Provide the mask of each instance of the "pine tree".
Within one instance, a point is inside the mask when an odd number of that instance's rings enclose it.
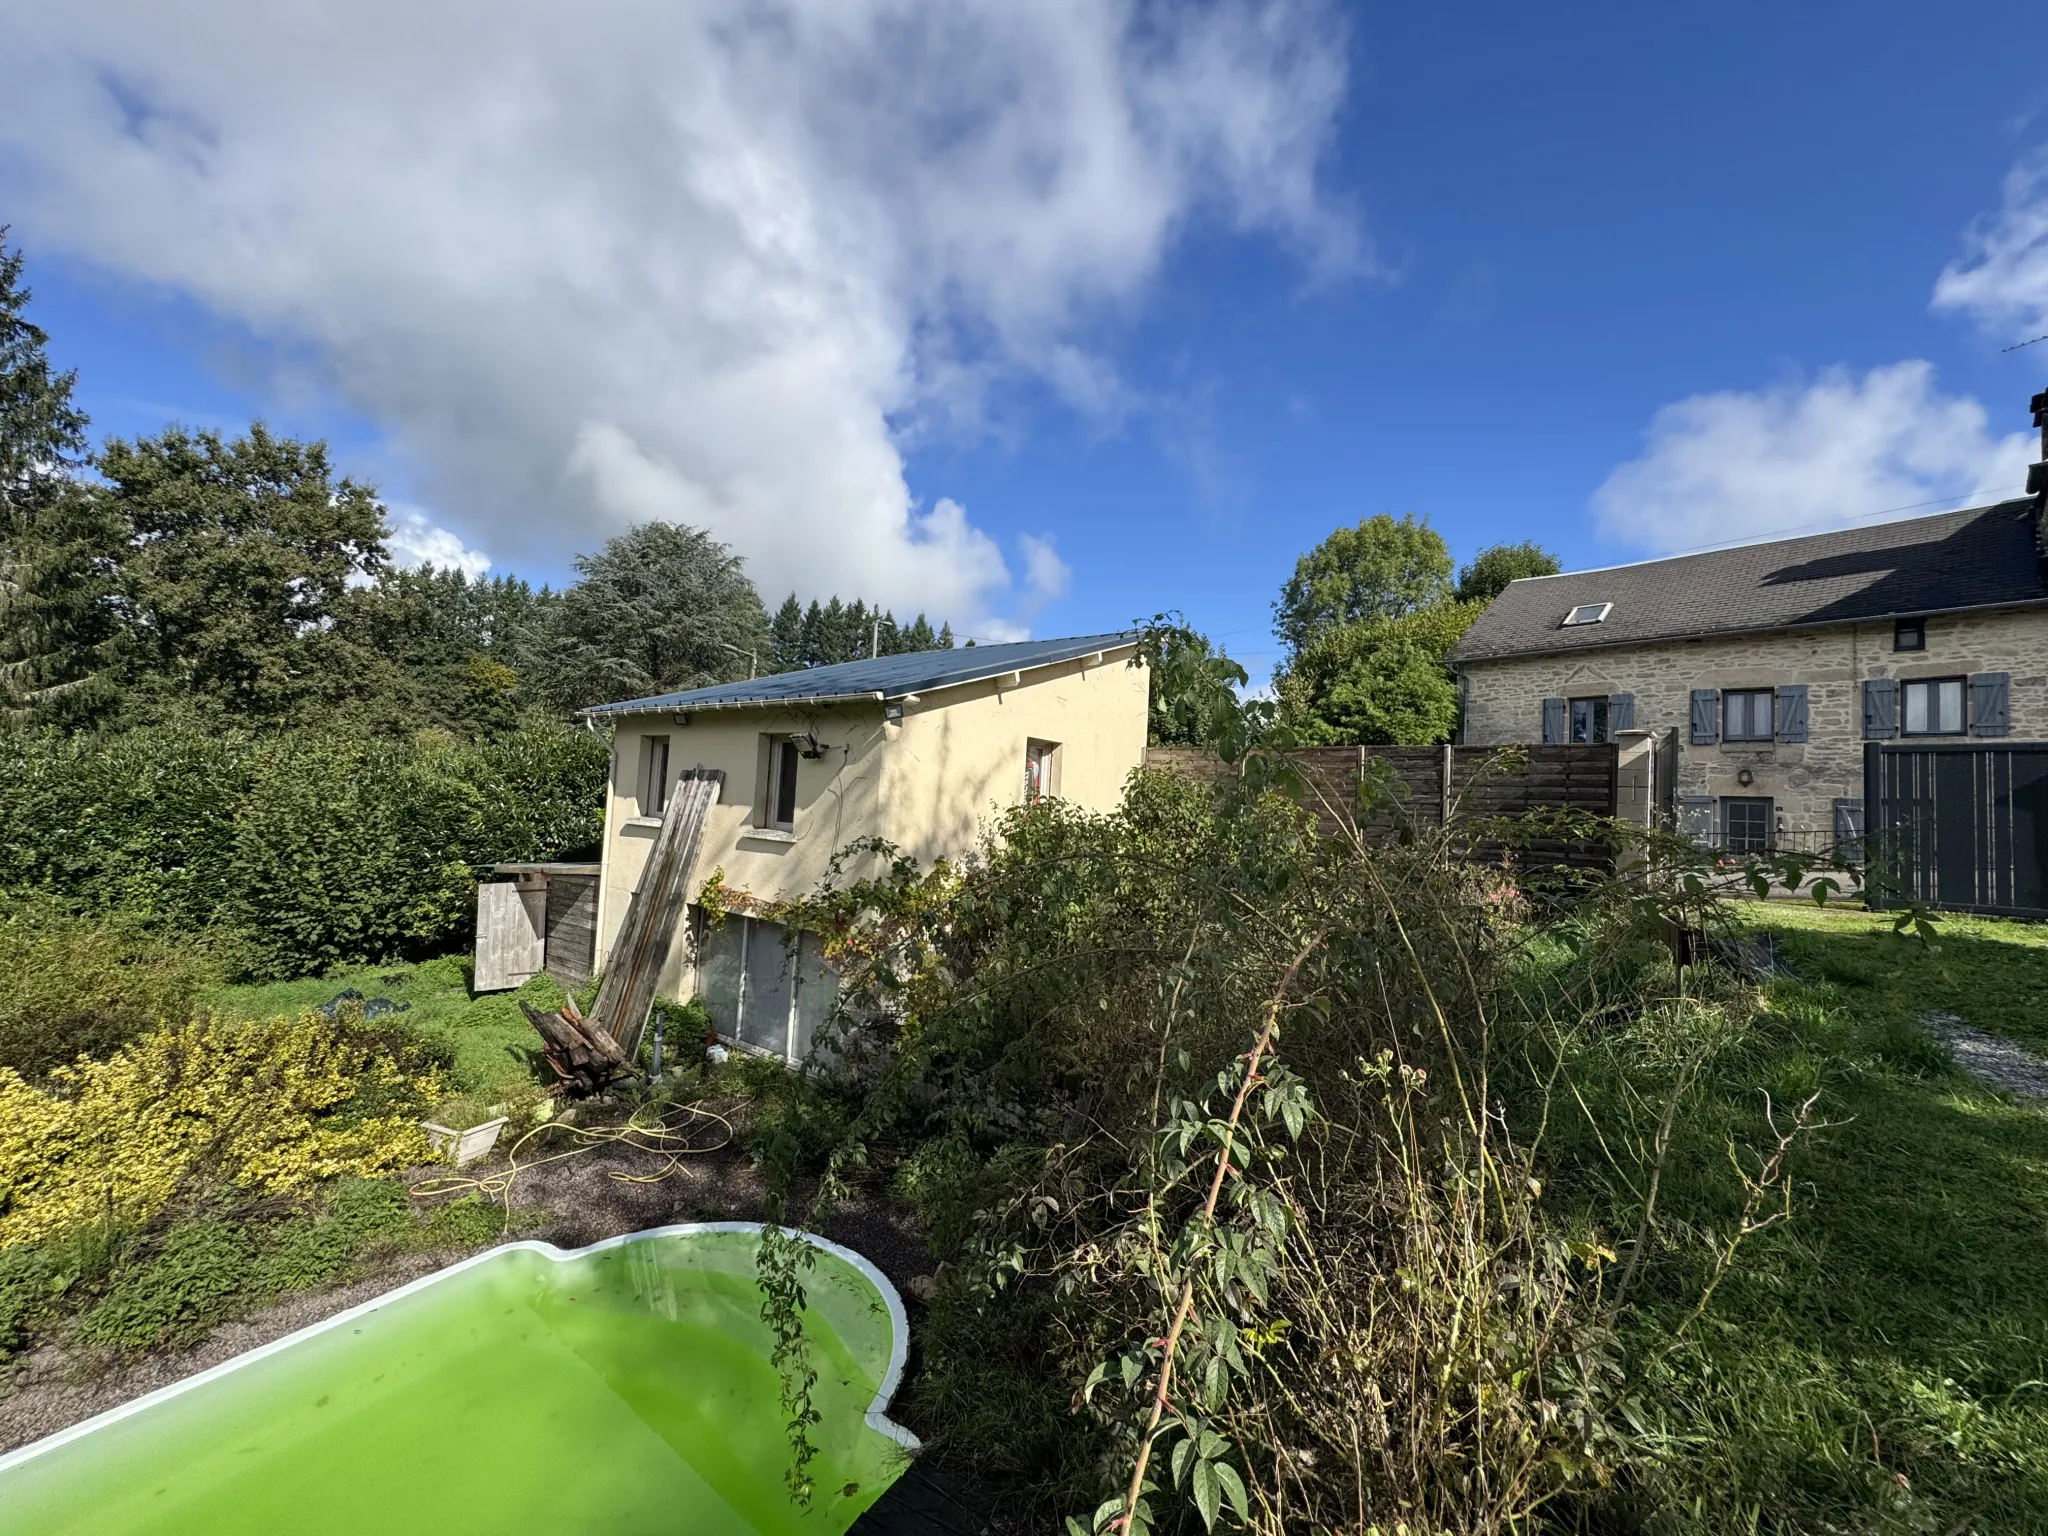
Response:
[[[803,665],[804,611],[792,591],[774,615],[769,632],[769,670],[775,672],[795,670]]]
[[[87,416],[72,400],[76,374],[53,372],[47,356],[48,334],[25,318],[31,292],[20,283],[24,258],[4,245],[5,229],[0,226],[0,718],[82,724],[106,705],[109,691],[103,679],[121,628],[111,603],[112,577],[124,548],[101,493],[77,479],[86,455]]]
[[[937,640],[936,648],[943,649],[951,649],[955,647],[955,641],[949,622],[945,622],[941,627]]]

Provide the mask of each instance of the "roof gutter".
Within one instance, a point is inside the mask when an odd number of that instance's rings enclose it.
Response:
[[[659,704],[644,703],[640,701],[587,707],[576,712],[579,716],[707,712],[743,709],[770,709],[852,702],[884,702],[887,696],[882,691],[860,691],[781,698]]]

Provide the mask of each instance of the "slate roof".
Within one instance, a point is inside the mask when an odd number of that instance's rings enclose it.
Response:
[[[1515,581],[1496,598],[1450,653],[1453,664],[1536,654],[1553,654],[1690,638],[2048,602],[2048,584],[2036,551],[2035,500],[2024,499],[1942,514],[1629,565]],[[1574,606],[1610,602],[1614,605],[1603,623],[1560,627]]]
[[[720,709],[767,705],[818,704],[857,700],[888,700],[1050,665],[1137,644],[1134,631],[907,653],[771,675],[750,680],[596,706],[582,712],[594,715]]]

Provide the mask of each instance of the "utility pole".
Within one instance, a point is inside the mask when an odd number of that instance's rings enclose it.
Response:
[[[879,617],[874,621],[871,635],[870,660],[879,656]],[[2044,442],[2048,442],[2048,428],[2044,428]]]
[[[749,681],[754,680],[758,674],[758,657],[757,652],[741,648],[726,642],[717,642],[721,646],[737,655],[742,655],[748,657],[750,664]]]

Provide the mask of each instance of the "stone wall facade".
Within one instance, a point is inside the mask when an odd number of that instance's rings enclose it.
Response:
[[[1461,742],[1484,746],[1542,741],[1543,699],[1634,695],[1634,727],[1676,744],[1676,783],[1659,789],[1675,798],[1769,798],[1779,847],[1823,847],[1833,838],[1837,800],[1861,802],[1863,749],[1862,684],[1867,678],[1932,679],[1996,671],[2009,674],[2009,741],[2048,740],[2048,608],[2029,608],[1931,617],[1925,621],[1925,650],[1896,651],[1891,620],[1545,655],[1464,662],[1459,667],[1465,700]],[[1690,709],[1693,689],[1763,689],[1802,684],[1808,689],[1808,734],[1806,742],[1691,742]]]

